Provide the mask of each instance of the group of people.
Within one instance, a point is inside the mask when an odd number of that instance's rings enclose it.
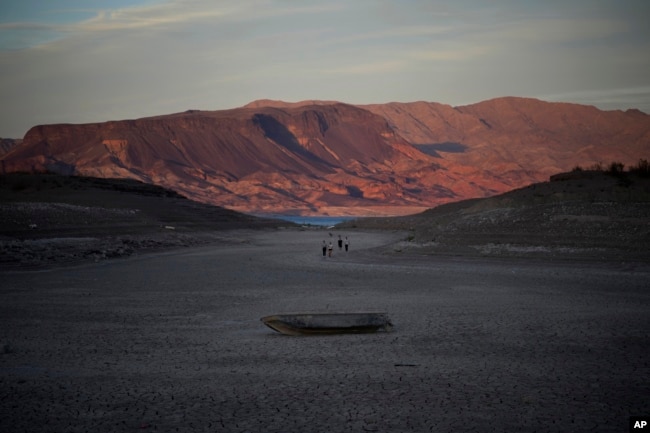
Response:
[[[333,248],[334,248],[331,239],[328,245],[324,239],[322,245],[322,253],[323,257],[327,256],[332,257]],[[349,249],[349,241],[347,235],[343,240],[340,235],[338,235],[338,245],[339,251],[343,251],[342,250],[344,246],[346,253]],[[330,238],[332,235],[330,232]]]

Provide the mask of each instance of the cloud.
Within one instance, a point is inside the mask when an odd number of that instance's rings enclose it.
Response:
[[[438,47],[424,48],[417,50],[408,51],[406,54],[410,58],[422,61],[428,61],[443,62],[475,60],[478,58],[487,56],[496,50],[494,46],[490,45],[462,45],[455,48],[451,47]]]
[[[571,18],[528,18],[512,22],[502,28],[491,31],[495,38],[518,44],[543,43],[554,43],[601,42],[605,39],[622,34],[628,30],[628,24],[618,19],[610,19],[604,18],[598,19],[569,17]]]
[[[650,85],[644,86],[620,88],[597,89],[565,92],[556,94],[547,94],[536,96],[540,99],[549,101],[566,102],[570,102],[597,106],[602,109],[613,110],[623,107],[636,108],[646,113],[650,114]]]
[[[270,0],[255,0],[238,2],[198,0],[172,0],[166,2],[112,9],[98,9],[91,18],[79,21],[66,23],[49,22],[18,22],[0,23],[0,42],[1,46],[7,47],[8,43],[23,43],[9,48],[24,48],[74,36],[137,30],[157,30],[161,31],[186,27],[196,25],[241,22],[252,22],[289,16],[317,14],[340,10],[341,6],[335,3],[321,4],[309,4],[277,2]],[[32,32],[31,37],[16,38],[15,32]]]
[[[84,32],[115,31],[133,29],[144,29],[154,27],[158,27],[195,21],[219,19],[235,13],[238,9],[231,7],[208,6],[207,4],[187,1],[178,1],[159,5],[128,8],[124,9],[99,11],[95,17],[82,22],[60,27],[62,31],[71,32]]]
[[[431,24],[429,25],[421,25],[401,26],[394,28],[389,28],[372,31],[361,31],[345,35],[341,35],[333,37],[333,42],[338,43],[356,43],[366,41],[388,41],[398,39],[422,37],[429,37],[447,34],[453,30],[452,26]]]
[[[352,63],[345,65],[321,69],[320,72],[325,74],[342,75],[365,75],[372,74],[374,75],[389,72],[397,71],[404,68],[406,66],[405,62],[398,60],[389,60],[387,61],[366,62],[356,63],[352,62]]]
[[[0,50],[0,100],[11,101],[0,106],[0,134],[21,135],[29,127],[40,123],[83,122],[140,117],[189,109],[226,109],[260,98],[296,100],[333,98],[352,103],[427,100],[459,105],[499,96],[570,95],[587,101],[591,89],[636,89],[637,95],[620,94],[620,108],[639,94],[648,100],[648,93],[642,91],[650,75],[650,37],[641,13],[621,12],[626,6],[604,9],[581,7],[575,1],[538,4],[534,2],[461,0],[447,4],[420,0],[398,3],[382,0],[329,1],[289,0],[169,0],[128,7],[89,11],[62,19],[59,9],[50,21],[0,23],[0,46],[15,48]],[[600,96],[597,104],[616,104],[615,97]]]

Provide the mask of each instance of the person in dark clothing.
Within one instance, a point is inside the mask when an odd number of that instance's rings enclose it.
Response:
[[[327,245],[325,240],[323,240],[322,245],[322,253],[323,257],[326,257],[327,247]]]
[[[345,247],[345,251],[347,252],[349,248],[349,241],[347,236],[346,235],[344,243]]]
[[[343,241],[341,237],[341,235],[339,235],[338,238],[338,245],[340,251],[343,247]]]

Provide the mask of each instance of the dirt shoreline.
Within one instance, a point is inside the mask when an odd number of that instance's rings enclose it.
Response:
[[[486,259],[538,260],[559,263],[563,262],[616,263],[650,263],[650,249],[617,242],[578,245],[569,243],[557,245],[557,239],[540,236],[510,234],[508,238],[500,241],[498,236],[492,235],[482,240],[480,235],[474,236],[467,235],[463,239],[450,242],[420,242],[413,240],[410,230],[396,229],[389,230],[340,228],[328,230],[318,226],[302,227],[282,227],[267,229],[262,228],[250,229],[244,227],[209,231],[176,230],[162,227],[156,230],[140,230],[130,234],[110,233],[113,229],[73,231],[67,233],[42,235],[35,230],[21,236],[0,236],[0,270],[41,270],[57,267],[65,267],[157,253],[163,251],[182,251],[187,248],[236,244],[241,242],[242,233],[304,231],[322,233],[327,238],[330,232],[336,235],[352,230],[380,236],[389,235],[393,241],[378,248],[376,252],[389,260],[417,260],[430,258],[459,257]]]
[[[227,244],[233,242],[238,242],[237,237],[238,230],[228,230],[208,232],[197,232],[179,233],[161,228],[159,233],[105,236],[105,234],[79,234],[71,236],[47,237],[35,237],[31,239],[18,239],[11,237],[0,238],[0,268],[7,270],[43,270],[55,267],[65,267],[114,259],[132,257],[166,251],[182,250],[187,248],[217,244]]]
[[[224,231],[214,243],[35,271],[14,269],[0,272],[0,430],[40,432],[188,431],[215,432],[480,431],[625,431],[630,416],[650,414],[650,320],[649,263],[555,261],[455,255],[411,256],[391,251],[406,235],[402,232],[352,231],[296,230]],[[309,310],[328,311],[378,310],[388,312],[396,328],[390,333],[301,338],[282,336],[263,326],[259,318],[272,313]],[[321,241],[337,240],[338,234],[350,236],[350,252],[335,248],[332,259],[321,256]]]
[[[362,229],[377,230],[381,233],[400,232],[404,235],[385,247],[383,253],[392,256],[472,257],[607,262],[617,261],[650,262],[650,200],[650,184],[647,177],[636,173],[573,172],[556,176],[553,181],[533,185],[495,197],[452,203],[415,215],[391,218],[365,218],[340,224],[338,230]],[[231,242],[231,233],[241,230],[280,230],[292,226],[289,222],[255,217],[187,200],[173,191],[125,179],[104,179],[60,176],[49,174],[17,174],[0,176],[0,269],[41,269],[121,258],[158,251]]]

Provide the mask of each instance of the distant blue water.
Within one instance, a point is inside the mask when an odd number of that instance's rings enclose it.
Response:
[[[335,225],[345,221],[356,219],[358,217],[327,216],[298,216],[276,215],[257,215],[267,217],[289,221],[298,224],[303,225],[322,226],[326,227]]]

